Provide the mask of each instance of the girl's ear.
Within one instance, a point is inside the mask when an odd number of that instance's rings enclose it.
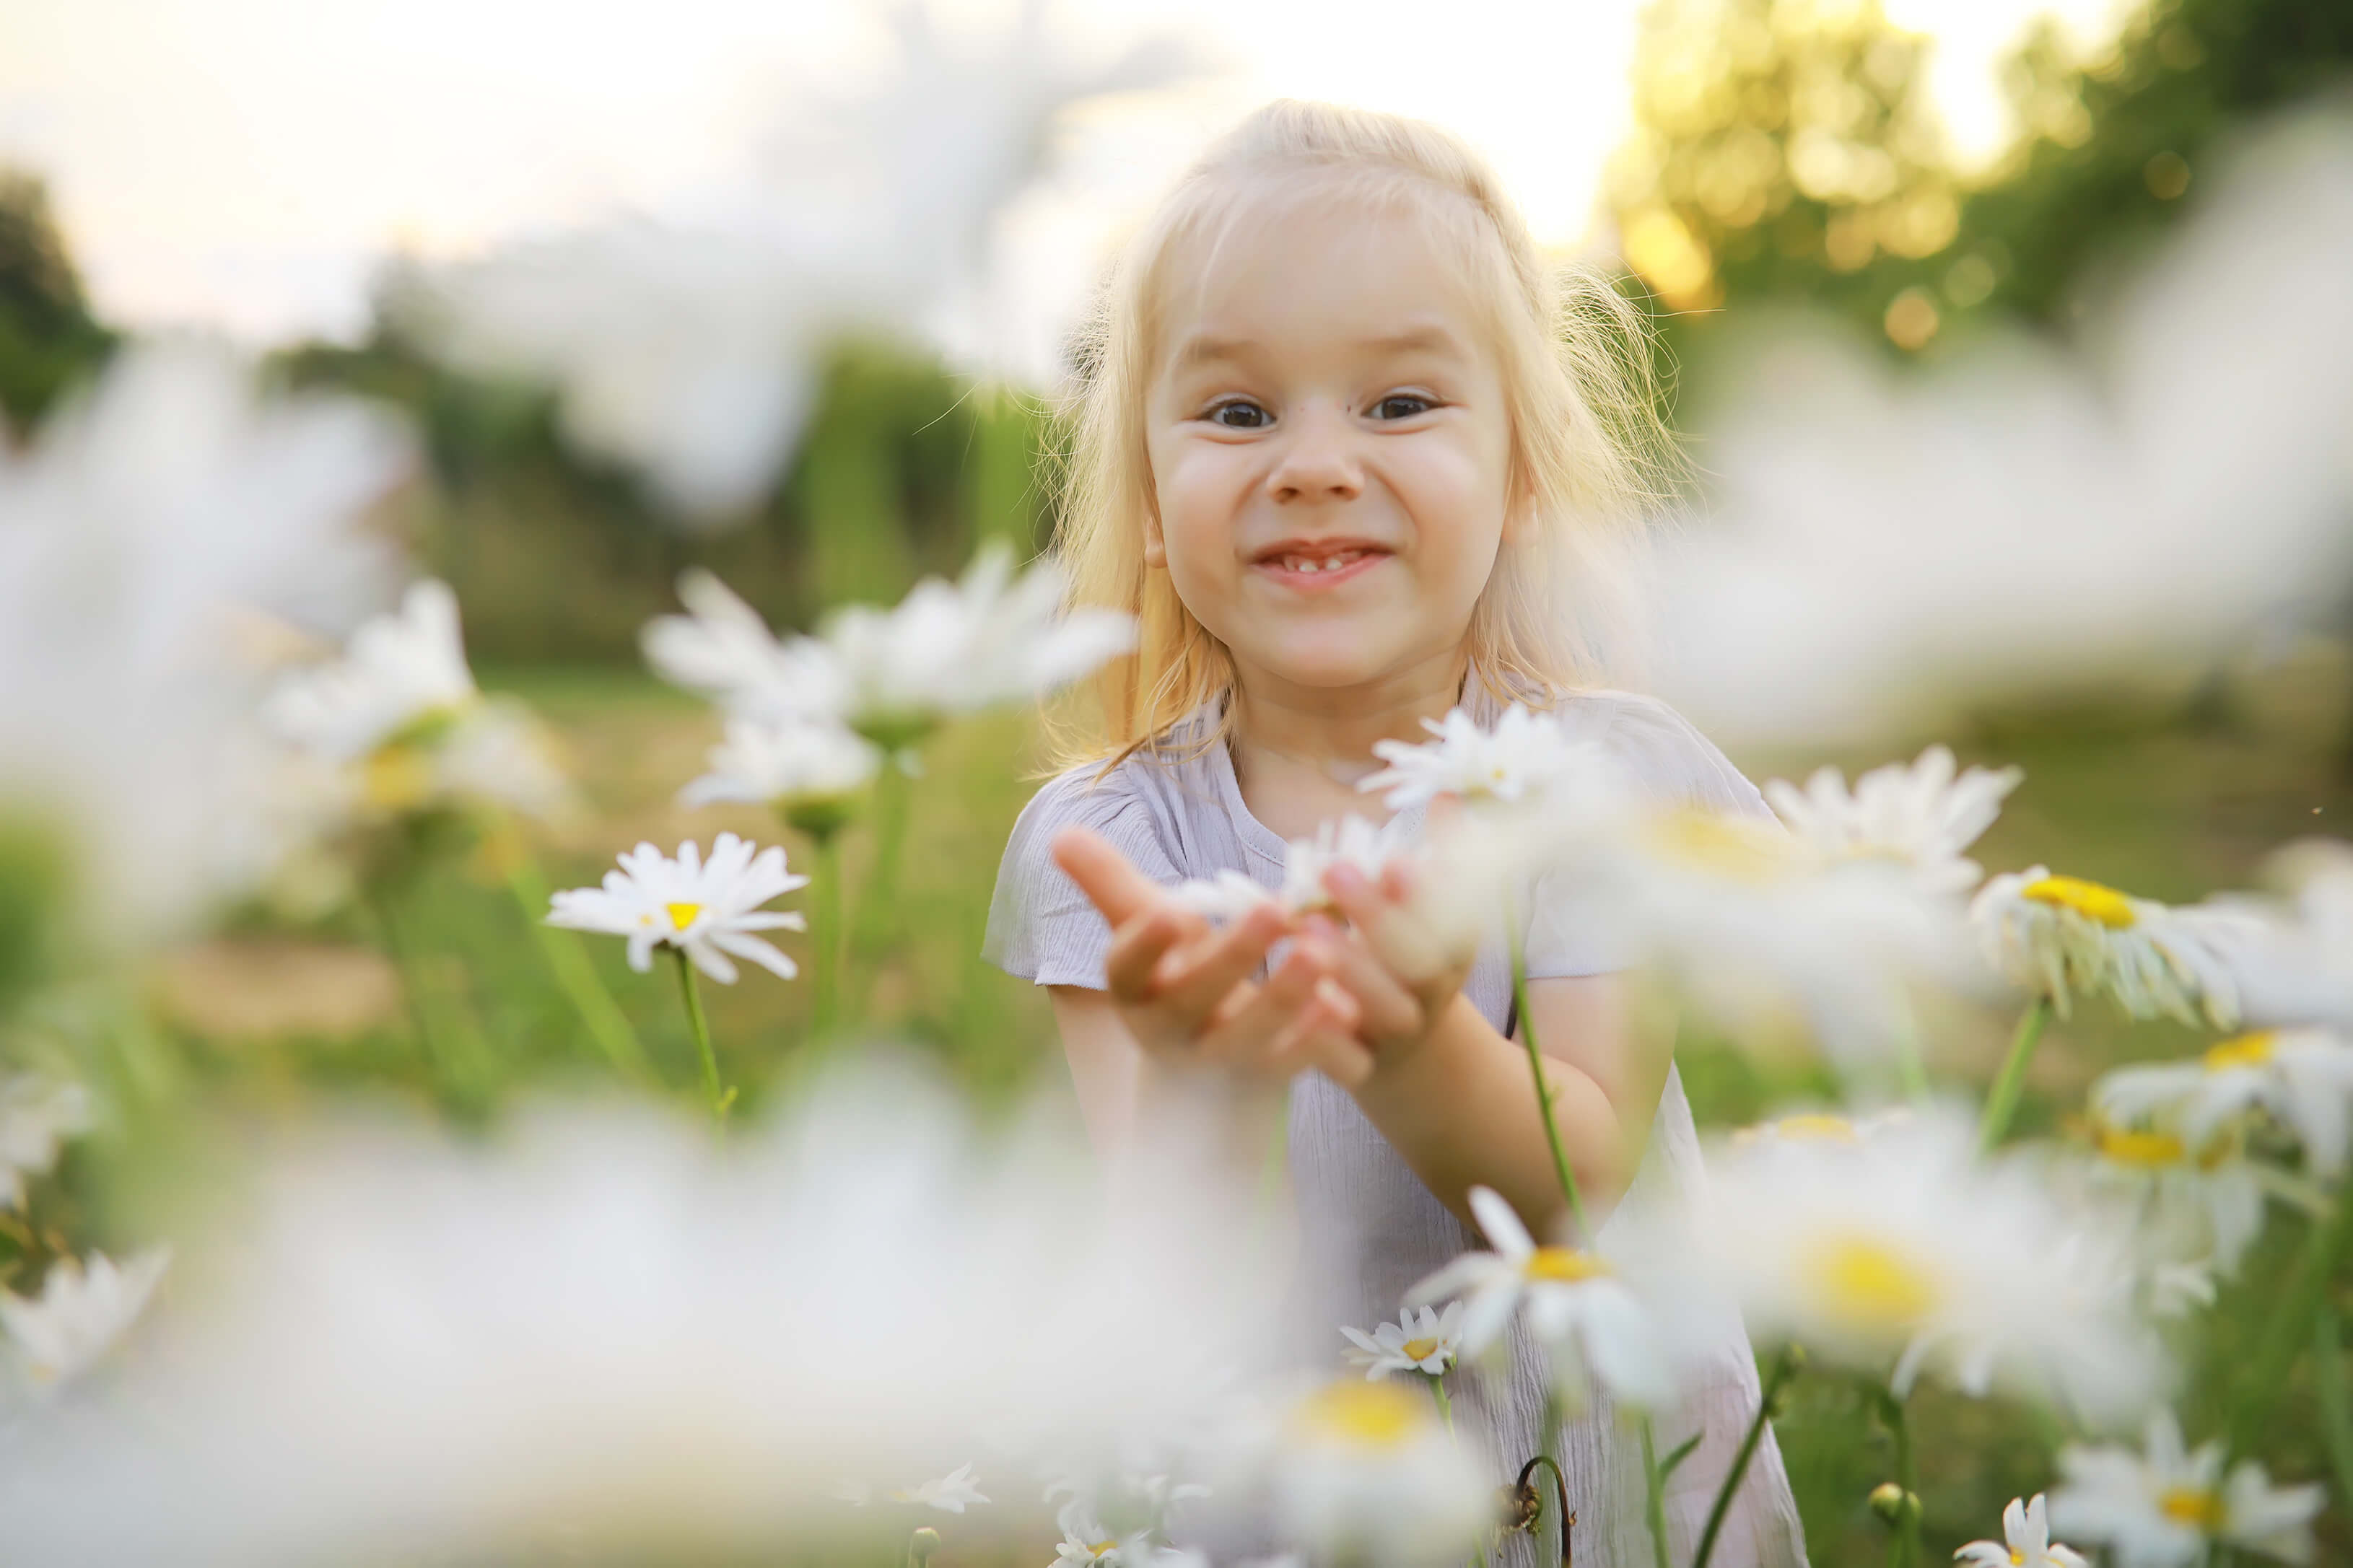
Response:
[[[1166,555],[1162,527],[1155,502],[1145,507],[1143,521],[1143,560],[1149,568],[1166,569]]]

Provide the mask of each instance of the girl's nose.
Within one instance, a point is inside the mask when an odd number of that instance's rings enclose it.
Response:
[[[1356,434],[1343,413],[1311,404],[1296,411],[1290,421],[1289,436],[1267,485],[1277,502],[1352,500],[1362,491],[1363,479],[1354,443]]]

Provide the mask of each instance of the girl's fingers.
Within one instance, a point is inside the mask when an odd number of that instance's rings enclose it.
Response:
[[[1069,826],[1058,834],[1050,846],[1053,859],[1103,914],[1113,930],[1166,901],[1164,889],[1142,873],[1103,837],[1082,826]]]
[[[1310,945],[1361,1008],[1362,1026],[1377,1038],[1417,1033],[1423,1022],[1423,1011],[1419,1002],[1365,943],[1324,921],[1319,921],[1302,941]]]
[[[1270,1076],[1287,1078],[1300,1070],[1319,1069],[1345,1088],[1356,1088],[1370,1076],[1375,1065],[1374,1054],[1356,1034],[1363,1022],[1356,1000],[1342,984],[1328,977],[1319,981],[1308,1002],[1275,1038],[1268,1058]]]
[[[1244,1070],[1264,1060],[1276,1037],[1310,1002],[1327,972],[1320,958],[1295,947],[1279,968],[1248,1000],[1201,1035],[1200,1057]]]
[[[1107,988],[1113,996],[1133,1005],[1148,1002],[1153,996],[1153,978],[1160,962],[1186,933],[1176,910],[1166,909],[1149,909],[1116,928],[1105,957],[1104,971]]]
[[[1398,899],[1386,896],[1356,867],[1342,864],[1326,872],[1324,888],[1382,965],[1411,984],[1419,984],[1445,971],[1449,957],[1431,949],[1419,923],[1410,917]]]
[[[1202,1026],[1208,1023],[1229,994],[1253,976],[1264,961],[1268,950],[1282,932],[1284,921],[1271,907],[1260,906],[1219,931],[1166,954],[1154,972],[1154,1000],[1171,1012]]]

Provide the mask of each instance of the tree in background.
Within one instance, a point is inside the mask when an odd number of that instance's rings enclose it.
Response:
[[[1983,313],[2058,322],[2085,266],[2150,239],[2179,208],[2198,164],[2236,124],[2341,82],[2353,62],[2353,6],[2294,0],[2154,0],[2092,61],[2076,61],[2047,23],[2010,61],[2007,87],[2021,126],[2020,141],[1991,168],[1966,182],[1953,172],[1921,88],[1926,40],[1889,25],[1875,0],[1658,0],[1646,14],[1634,67],[1635,132],[1613,163],[1609,192],[1627,260],[1655,294],[1677,347],[1699,341],[1715,314],[1764,302],[1802,303],[1858,320],[1901,350],[1920,351],[1955,325]]]
[[[34,422],[63,391],[105,357],[111,339],[90,314],[78,270],[54,214],[45,184],[28,174],[0,167],[0,416],[20,427]]]

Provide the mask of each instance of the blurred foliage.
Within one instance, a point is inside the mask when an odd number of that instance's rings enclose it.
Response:
[[[2353,7],[2286,0],[2154,0],[2094,59],[2074,60],[2046,22],[2008,62],[2006,82],[2021,138],[1994,166],[1968,181],[1952,173],[1923,94],[1926,39],[1890,25],[1875,0],[1657,0],[1645,15],[1634,68],[1635,132],[1612,164],[1609,190],[1628,261],[1656,296],[1673,349],[1698,345],[1717,316],[1757,305],[1802,304],[1853,319],[1902,351],[1920,351],[1974,316],[2061,321],[2087,268],[2153,237],[2180,208],[2197,169],[2241,121],[2343,81],[2353,63]]]
[[[58,395],[104,359],[112,338],[90,315],[82,283],[41,179],[0,166],[0,415],[19,428],[27,427],[46,412]]]
[[[634,660],[638,627],[675,605],[673,583],[687,566],[708,567],[779,625],[806,626],[824,605],[895,600],[920,574],[956,572],[983,538],[1005,537],[1026,555],[1042,543],[1049,506],[1037,460],[1045,420],[1032,403],[1008,392],[977,388],[929,356],[898,344],[854,342],[839,347],[825,372],[824,390],[787,479],[766,505],[719,530],[691,533],[652,508],[629,476],[583,458],[562,440],[554,400],[533,387],[482,382],[438,366],[396,335],[383,331],[361,348],[309,345],[286,355],[284,369],[295,384],[334,387],[384,398],[407,410],[419,426],[438,483],[416,515],[417,553],[427,567],[449,580],[467,607],[468,645],[480,657],[511,661]]]

